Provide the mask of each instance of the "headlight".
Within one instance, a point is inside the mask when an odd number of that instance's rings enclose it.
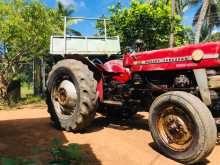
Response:
[[[192,54],[192,60],[196,62],[198,62],[202,60],[204,56],[204,52],[203,51],[198,49],[199,50],[195,50]]]

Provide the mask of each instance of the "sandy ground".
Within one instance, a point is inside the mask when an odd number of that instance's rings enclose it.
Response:
[[[147,124],[147,113],[139,113],[133,120],[124,122],[114,121],[108,121],[105,117],[98,115],[87,133],[78,133],[76,134],[63,131],[57,130],[52,126],[48,115],[46,111],[46,105],[36,105],[27,105],[15,110],[0,111],[0,154],[4,155],[32,157],[31,148],[38,147],[48,146],[55,137],[60,139],[65,143],[79,143],[84,154],[82,154],[87,165],[97,165],[101,164],[106,165],[171,165],[179,164],[174,161],[167,158],[158,152],[152,140]],[[219,165],[220,163],[220,146],[217,145],[212,153],[202,164]]]

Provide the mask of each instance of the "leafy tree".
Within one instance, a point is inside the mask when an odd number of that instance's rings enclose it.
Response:
[[[35,57],[40,58],[47,54],[49,51],[49,42],[50,36],[54,33],[61,33],[61,27],[63,23],[60,18],[60,14],[54,9],[48,8],[46,7],[38,1],[32,0],[28,1],[20,0],[7,0],[9,1],[0,0],[0,42],[5,45],[6,49],[5,57],[0,65],[0,89],[1,95],[4,99],[8,99],[7,93],[7,89],[10,82],[15,79],[19,79],[19,74],[21,71],[22,63],[30,61]]]
[[[216,0],[176,0],[175,2],[176,10],[177,14],[182,15],[184,14],[185,9],[189,8],[191,6],[199,5],[199,7],[194,16],[193,21],[193,26],[197,27],[194,35],[195,36],[194,38],[195,42],[197,42],[205,40],[210,37],[211,34],[214,27],[220,25],[220,1]],[[150,3],[154,4],[158,2],[157,0],[151,0],[147,2]],[[171,0],[163,0],[164,3],[169,4]]]
[[[145,42],[147,51],[148,50],[163,48],[167,48],[169,44],[169,36],[171,28],[170,27],[171,22],[170,17],[171,6],[163,4],[163,0],[159,0],[156,4],[146,3],[141,3],[136,0],[132,0],[129,8],[122,8],[120,2],[110,7],[111,14],[110,21],[107,22],[108,35],[111,36],[120,35],[122,49],[124,50],[126,46],[133,46],[136,39],[141,39]],[[174,23],[175,27],[174,31],[176,36],[175,45],[177,46],[185,43],[188,41],[184,36],[184,32],[185,28],[181,24],[181,17],[175,14]],[[100,36],[104,34],[104,30],[102,21],[97,21],[97,28]]]
[[[175,0],[175,9],[177,14],[182,16],[183,15],[186,8],[193,3],[194,3],[195,0]],[[157,0],[151,0],[147,1],[147,3],[151,3],[153,5],[157,5],[159,1]],[[171,5],[171,0],[163,0],[163,3],[167,5]]]

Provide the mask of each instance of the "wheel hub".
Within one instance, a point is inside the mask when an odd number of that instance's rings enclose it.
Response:
[[[170,144],[171,143],[175,143],[181,145],[183,145],[188,142],[191,138],[191,134],[187,126],[181,118],[177,116],[173,115],[168,115],[165,119],[165,127],[166,127],[165,131],[169,139]]]
[[[77,103],[77,98],[78,100],[77,93],[76,89],[74,85],[71,81],[67,80],[63,80],[60,84],[57,90],[56,91],[55,95],[55,99],[58,103],[64,107],[73,109],[72,108],[76,107]]]
[[[168,107],[163,110],[158,120],[157,124],[157,128],[160,136],[168,147],[175,151],[183,151],[189,147],[192,141],[192,129],[191,120],[185,115],[187,114],[182,113],[182,110],[176,107]]]

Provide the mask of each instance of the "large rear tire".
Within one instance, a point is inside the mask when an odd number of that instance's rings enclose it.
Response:
[[[217,133],[216,125],[211,113],[207,107],[200,99],[195,96],[185,92],[173,91],[175,92],[168,92],[160,96],[155,100],[151,106],[150,110],[149,119],[149,125],[152,136],[159,149],[167,156],[179,162],[187,164],[191,164],[199,161],[203,159],[210,154],[214,147],[216,143]]]
[[[68,131],[78,131],[85,130],[90,124],[93,120],[96,112],[98,96],[96,91],[97,83],[94,77],[93,72],[89,70],[88,66],[79,61],[72,59],[66,59],[61,61],[60,61],[54,66],[49,74],[47,84],[48,89],[47,90],[47,99],[48,111],[51,116],[52,121],[54,122],[55,126],[62,128]]]

